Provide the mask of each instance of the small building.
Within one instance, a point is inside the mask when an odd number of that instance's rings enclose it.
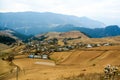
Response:
[[[69,49],[65,47],[64,46],[63,51],[69,51]]]
[[[47,54],[43,54],[42,57],[42,59],[48,59],[48,55]]]
[[[41,59],[43,57],[39,54],[40,55],[33,53],[29,55],[28,54],[28,58],[30,58]]]
[[[34,55],[34,58],[39,59],[43,58],[42,57],[41,55]]]
[[[29,56],[28,54],[28,58],[34,58],[34,55],[30,54]]]
[[[110,43],[105,43],[104,46],[110,46]]]
[[[86,48],[87,47],[88,48],[92,48],[92,45],[91,44],[87,44]]]
[[[101,45],[102,44],[97,44],[97,47],[100,47]]]

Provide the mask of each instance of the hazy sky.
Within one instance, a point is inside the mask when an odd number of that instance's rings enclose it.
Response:
[[[120,0],[0,0],[0,12],[18,12],[29,11],[46,12],[50,12],[66,14],[71,15],[75,15],[80,17],[82,16],[86,16],[93,19],[98,20],[105,23],[106,24],[118,24],[120,27]]]

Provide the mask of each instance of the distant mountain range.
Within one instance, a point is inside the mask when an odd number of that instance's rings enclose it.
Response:
[[[74,30],[78,30],[78,31],[82,32],[88,36],[92,38],[99,38],[106,37],[115,36],[119,36],[120,34],[120,30],[119,26],[115,25],[106,26],[105,28],[97,28],[93,29],[81,27],[77,27],[73,25],[69,25],[71,24],[67,25],[62,25],[58,27],[55,27],[52,31],[62,32],[66,32]]]
[[[11,34],[17,36],[18,38],[24,40],[28,38],[29,37],[24,35],[30,35],[30,34],[34,35],[41,34],[49,32],[66,32],[76,30],[81,32],[89,36],[89,37],[96,38],[107,37],[112,36],[116,36],[120,35],[120,30],[119,26],[115,25],[105,26],[105,24],[101,22],[87,18],[88,17],[79,17],[67,15],[53,13],[47,12],[42,13],[36,12],[18,12],[14,13],[0,13],[0,29],[1,31],[5,29],[9,29],[15,32]]]
[[[47,12],[39,13],[41,12],[17,12],[15,13],[0,13],[0,26],[10,28],[15,30],[19,32],[21,32],[25,34],[35,34],[47,32],[51,30],[51,28],[56,27],[60,25],[72,24],[73,25],[80,27],[94,28],[98,28],[106,26],[105,25],[104,23],[94,20],[90,19],[86,17],[79,17],[68,15],[59,14]]]

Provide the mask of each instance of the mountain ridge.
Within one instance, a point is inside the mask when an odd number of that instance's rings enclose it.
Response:
[[[0,13],[0,28],[1,30],[7,28],[9,28],[23,34],[28,35],[32,35],[41,34],[49,32],[55,32],[53,31],[60,32],[66,32],[70,31],[77,30],[84,33],[85,34],[90,37],[95,38],[107,37],[112,36],[116,36],[120,35],[120,30],[119,26],[115,25],[112,25],[104,27],[97,26],[96,28],[88,28],[91,27],[95,27],[92,25],[97,25],[94,22],[98,23],[102,25],[104,25],[105,24],[98,21],[97,22],[86,17],[80,17],[68,15],[54,13],[48,12],[41,12],[43,13],[37,12],[11,12],[9,13]]]
[[[55,27],[59,25],[71,24],[80,27],[78,26],[87,27],[93,27],[91,28],[98,27],[103,27],[105,26],[104,23],[94,20],[90,19],[86,17],[81,17],[73,16],[69,15],[59,14],[48,12],[42,12],[44,13],[36,12],[17,12],[13,13],[14,12],[10,13],[0,13],[0,22],[1,22],[0,26],[11,28],[20,32],[27,34],[37,34],[39,32],[44,33],[42,32],[47,32],[49,31],[51,27]]]
[[[111,25],[107,26],[104,28],[97,28],[93,29],[81,27],[78,27],[73,25],[67,24],[69,25],[61,25],[60,27],[56,27],[51,31],[63,32],[72,31],[73,30],[77,30],[84,33],[85,34],[92,38],[99,38],[106,37],[115,36],[119,36],[120,34],[120,27],[116,25]]]

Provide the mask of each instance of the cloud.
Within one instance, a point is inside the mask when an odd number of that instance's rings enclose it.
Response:
[[[7,0],[2,1],[2,0],[0,2],[1,2],[0,5],[1,5],[0,10],[0,12],[14,12],[25,11],[30,10],[29,6],[23,3],[19,3],[15,1]]]
[[[87,16],[91,18],[97,19],[103,21],[107,21],[108,19],[112,19],[116,20],[120,19],[120,9],[119,4],[120,6],[120,1],[118,0],[0,0],[0,6],[1,4],[0,11],[1,12],[12,12],[29,11],[46,12],[52,12],[66,14],[80,16]],[[115,22],[114,20],[113,22]]]

